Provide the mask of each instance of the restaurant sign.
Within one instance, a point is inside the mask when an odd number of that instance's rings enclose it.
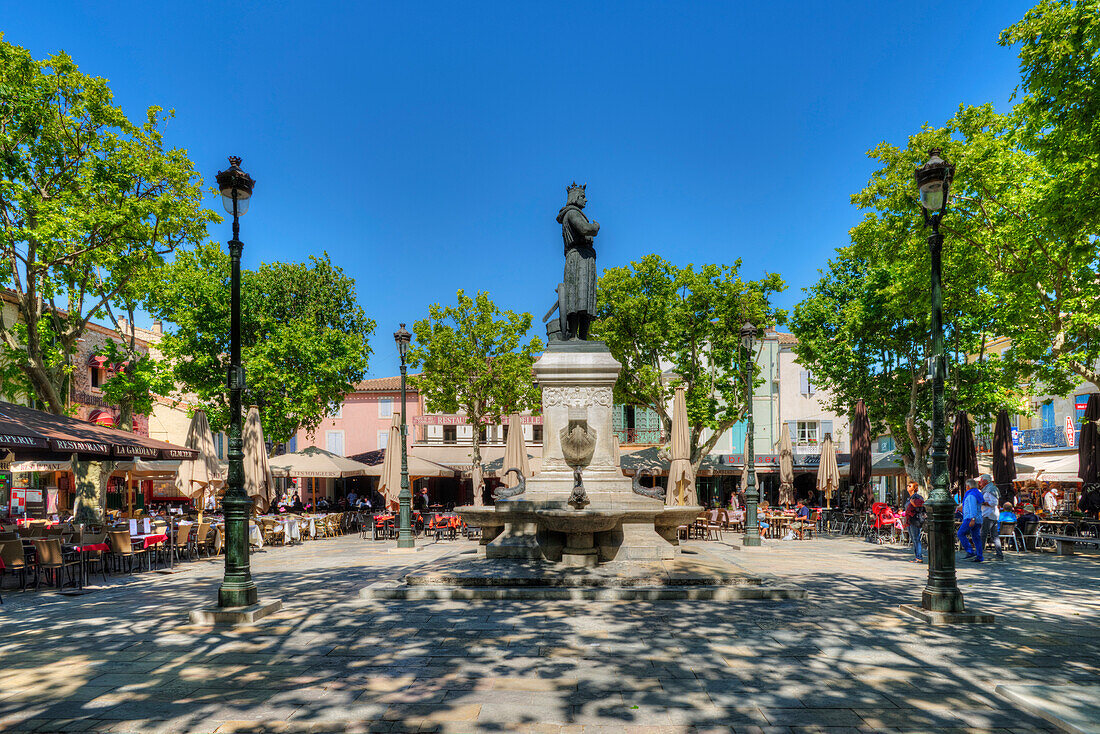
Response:
[[[793,454],[792,463],[795,468],[816,468],[820,463],[820,454]],[[754,457],[756,466],[773,467],[780,467],[780,456],[776,454],[758,454]],[[719,464],[738,466],[743,466],[745,462],[745,454],[731,454],[719,456]],[[837,454],[838,465],[850,462],[850,454]]]
[[[6,434],[0,434],[0,446],[15,448],[48,448],[48,444],[45,439],[37,437]]]
[[[172,460],[187,460],[197,458],[198,452],[190,449],[174,448],[166,448],[160,450],[161,456],[162,458]]]
[[[128,456],[146,458],[156,458],[159,453],[158,448],[139,445],[128,445],[114,444],[114,451],[116,456]]]
[[[93,441],[81,440],[57,439],[50,439],[51,448],[56,451],[65,452],[93,453],[106,455],[110,453],[110,445]]]
[[[412,417],[411,421],[413,425],[436,425],[451,426],[468,425],[469,422],[466,416],[452,414],[444,415],[437,414],[433,415],[422,415]],[[542,416],[520,416],[521,424],[526,425],[541,425],[543,422]],[[483,423],[490,424],[494,421],[487,417],[482,419]]]

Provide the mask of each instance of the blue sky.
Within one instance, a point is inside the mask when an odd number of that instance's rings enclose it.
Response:
[[[65,49],[85,72],[108,78],[118,101],[136,119],[149,104],[176,110],[165,132],[169,144],[186,149],[209,185],[232,153],[258,182],[250,211],[242,221],[246,268],[265,261],[297,261],[324,250],[357,281],[360,303],[377,324],[370,369],[372,377],[397,373],[391,332],[426,315],[428,303],[452,303],[456,289],[488,290],[500,307],[542,315],[551,304],[563,264],[559,226],[554,220],[570,181],[588,182],[589,216],[602,224],[596,247],[601,267],[619,266],[653,251],[679,264],[742,261],[746,278],[779,271],[790,285],[777,304],[791,308],[860,215],[848,202],[873,170],[864,153],[882,140],[901,142],[924,122],[942,123],[963,103],[1006,105],[1019,76],[1014,51],[997,46],[997,34],[1034,4],[1012,0],[896,2],[362,3],[300,2],[77,3],[5,3],[0,32],[40,58]],[[229,226],[210,229],[214,240],[228,240]]]

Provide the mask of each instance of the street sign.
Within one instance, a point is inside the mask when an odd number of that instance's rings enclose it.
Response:
[[[1065,432],[1068,447],[1074,447],[1075,445],[1076,431],[1075,422],[1072,416],[1066,416]]]

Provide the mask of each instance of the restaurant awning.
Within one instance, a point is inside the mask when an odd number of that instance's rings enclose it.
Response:
[[[410,452],[407,456],[407,465],[409,477],[413,479],[425,477],[453,477],[456,472],[453,468],[425,459]],[[354,455],[348,458],[366,465],[365,476],[382,476],[386,450],[384,449]]]
[[[137,434],[58,415],[11,403],[0,402],[0,449],[10,449],[17,459],[66,459],[75,453],[81,460],[134,459],[153,460],[157,459],[176,460],[194,458],[195,452],[187,448]]]
[[[1079,462],[1077,450],[1044,455],[1026,453],[1022,456],[1030,466],[1026,467],[1018,458],[1016,463],[1017,469],[1017,482],[1033,480],[1044,481],[1071,482],[1076,483],[1080,481],[1078,476]]]
[[[130,461],[121,461],[116,464],[112,474],[120,476],[128,473],[133,479],[141,479],[174,478],[181,462],[177,460],[157,460],[147,461],[138,459]],[[30,460],[13,463],[10,470],[14,473],[29,473],[63,471],[72,471],[71,460]]]

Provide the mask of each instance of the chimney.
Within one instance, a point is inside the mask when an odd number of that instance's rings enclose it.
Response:
[[[129,329],[129,321],[125,318],[118,318],[118,327],[119,331],[123,333],[127,333]]]
[[[161,335],[163,332],[163,325],[161,319],[154,319],[153,324],[152,331],[156,334]]]

